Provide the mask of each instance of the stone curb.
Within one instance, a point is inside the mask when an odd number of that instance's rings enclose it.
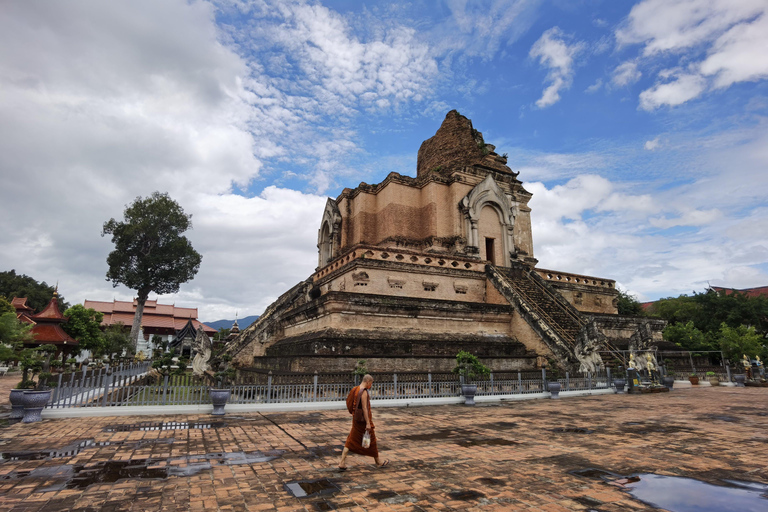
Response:
[[[202,405],[100,407],[44,409],[42,413],[43,419],[86,417],[131,416],[147,416],[186,414],[210,414],[214,408],[209,404]],[[292,412],[326,410],[346,410],[346,403],[342,401],[330,401],[328,402],[313,402],[266,404],[227,404],[226,413],[275,412]],[[373,402],[375,408],[450,405],[460,405],[464,403],[464,397],[455,397],[400,399],[378,399]],[[476,396],[475,400],[478,404],[549,398],[549,392],[487,396]],[[560,396],[564,398],[595,395],[614,394],[614,389],[599,389],[596,390],[561,391]]]

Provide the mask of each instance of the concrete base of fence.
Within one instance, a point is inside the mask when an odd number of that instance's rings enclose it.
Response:
[[[685,388],[689,388],[693,387],[690,381],[688,380],[675,380],[674,383],[673,387],[673,391],[676,389]]]
[[[157,406],[133,406],[44,409],[42,413],[43,419],[78,417],[169,415],[211,414],[213,406],[207,405]],[[327,410],[346,410],[346,401],[330,401],[328,402],[310,402],[263,404],[227,404],[224,411],[228,414],[259,412],[263,413],[276,412],[292,412]],[[464,397],[388,399],[373,399],[373,408],[396,407],[408,407],[464,404]],[[549,398],[549,392],[486,396],[476,396],[475,400],[478,405],[483,405],[501,402]],[[614,389],[598,389],[596,390],[561,391],[559,395],[563,398],[594,395],[615,394]],[[226,415],[218,418],[225,421]]]

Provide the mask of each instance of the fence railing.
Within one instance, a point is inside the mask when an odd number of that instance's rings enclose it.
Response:
[[[58,386],[54,389],[48,408],[136,406],[197,405],[210,403],[209,380],[188,375],[164,376],[159,381],[147,382],[148,362],[115,369],[111,372],[87,372],[77,379],[71,376],[69,381],[60,377]],[[359,380],[346,375],[346,382],[323,382],[319,374],[311,375],[311,379],[301,378],[298,383],[286,383],[286,378],[274,379],[268,374],[265,384],[241,384],[230,386],[232,393],[228,403],[235,404],[285,403],[342,401]],[[533,372],[507,372],[491,373],[486,380],[477,381],[477,396],[494,396],[539,393],[547,391],[547,382],[557,380],[563,391],[606,389],[611,385],[611,369],[604,372],[571,377],[567,372],[563,378],[548,378],[544,370]],[[422,398],[454,397],[461,394],[462,380],[453,373],[428,373],[381,374],[371,389],[371,400],[417,399]]]

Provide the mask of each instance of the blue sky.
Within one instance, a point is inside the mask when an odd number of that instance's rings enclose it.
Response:
[[[271,0],[117,1],[74,0],[65,4],[11,3],[0,12],[0,226],[0,260],[3,266],[60,285],[67,300],[130,298],[133,292],[104,282],[109,241],[99,236],[103,221],[121,215],[125,203],[156,190],[167,191],[193,215],[192,241],[205,258],[197,278],[163,301],[199,307],[203,320],[259,314],[273,299],[315,270],[317,230],[325,199],[361,182],[378,183],[391,171],[414,176],[417,147],[436,131],[448,110],[458,109],[498,148],[534,196],[531,202],[535,251],[540,267],[608,277],[643,300],[703,290],[709,284],[742,288],[768,284],[768,129],[768,6],[764,0],[531,1],[520,0],[387,2]]]

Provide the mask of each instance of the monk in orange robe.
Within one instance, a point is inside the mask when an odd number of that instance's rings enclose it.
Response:
[[[352,427],[345,444],[342,454],[338,469],[344,472],[347,468],[345,462],[347,456],[350,451],[361,455],[373,457],[376,465],[382,467],[389,465],[389,460],[380,461],[376,440],[373,421],[371,412],[369,391],[373,382],[373,377],[370,375],[365,375],[362,380],[361,384],[353,389],[348,399],[352,401],[355,405],[353,410],[361,409],[363,414],[361,419],[359,412],[353,415]],[[362,444],[363,437],[366,432],[369,432],[371,440],[369,448],[364,448]]]

